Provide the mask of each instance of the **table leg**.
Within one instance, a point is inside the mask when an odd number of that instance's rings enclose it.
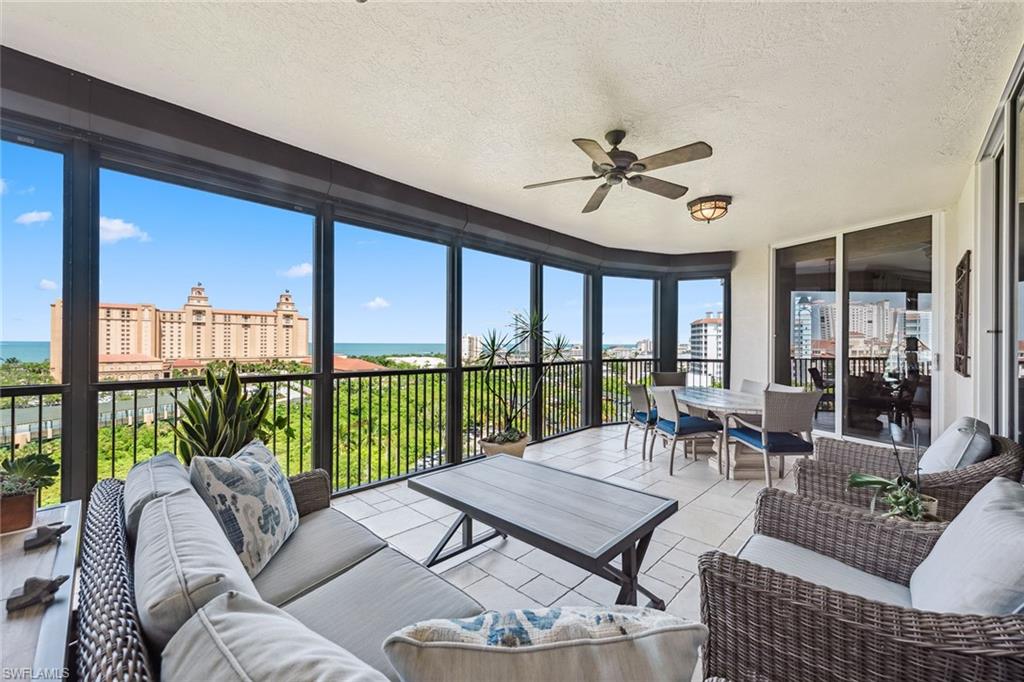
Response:
[[[473,519],[464,513],[460,513],[430,555],[424,564],[426,567],[430,567],[497,537],[508,537],[505,533],[495,530],[474,540],[472,528]],[[462,542],[457,546],[445,551],[446,546],[461,526],[462,532]]]
[[[647,589],[640,585],[638,576],[653,533],[649,533],[640,539],[636,545],[632,545],[621,555],[622,569],[616,580],[620,585],[620,591],[615,603],[621,605],[637,605],[639,591],[650,598],[647,607],[664,610],[666,605],[663,601]]]

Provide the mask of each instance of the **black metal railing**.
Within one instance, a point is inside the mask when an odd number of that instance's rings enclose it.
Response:
[[[447,385],[451,369],[418,369],[339,373],[334,374],[333,448],[334,490],[344,490],[432,468],[446,463]]]
[[[61,460],[62,403],[68,386],[60,385],[20,385],[0,388],[0,459],[9,459],[26,455],[42,453],[59,465]],[[37,492],[40,505],[52,504],[61,501],[61,484],[59,474],[54,484]]]
[[[653,358],[619,359],[604,358],[602,362],[601,393],[602,409],[602,418],[605,423],[617,423],[626,421],[630,413],[630,402],[627,387],[628,383],[650,385],[650,376],[657,366],[658,360]]]
[[[180,416],[178,400],[186,397],[191,384],[201,382],[199,378],[106,382],[97,385],[97,469],[100,477],[124,478],[130,468],[136,463],[165,451],[179,453],[178,438],[173,428]],[[271,417],[276,421],[281,417],[285,417],[285,425],[271,430],[266,444],[275,454],[283,471],[289,475],[312,469],[312,391],[314,374],[290,374],[269,376],[243,376],[242,381],[248,392],[264,385],[268,388],[272,397]]]
[[[588,363],[583,360],[546,363],[543,365],[544,377],[541,388],[542,438],[549,438],[581,429],[586,425],[584,410],[585,401],[584,396]]]
[[[834,382],[836,362],[835,358],[801,358],[791,357],[791,385],[796,386],[813,387],[813,382],[809,369],[817,368],[825,381]],[[879,357],[857,357],[848,359],[848,374],[852,376],[862,376],[869,372],[878,375],[884,375],[892,369],[888,356]],[[921,362],[917,365],[922,376],[931,376],[931,362]]]
[[[488,373],[483,367],[475,366],[465,367],[462,371],[462,411],[463,457],[466,458],[482,454],[481,439],[491,433],[512,426],[526,433],[530,432],[531,407],[529,397],[532,385],[531,377],[533,369],[529,363],[509,366],[498,366]],[[524,408],[513,414],[511,423],[507,425],[505,401]]]
[[[725,362],[721,359],[692,359],[688,358],[677,360],[677,371],[686,373],[685,385],[689,387],[712,388],[724,388]]]

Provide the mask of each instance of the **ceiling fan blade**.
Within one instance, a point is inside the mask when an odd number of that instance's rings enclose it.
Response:
[[[587,213],[595,211],[599,208],[612,186],[607,184],[601,184],[594,192],[583,209],[581,213]]]
[[[669,199],[678,199],[687,193],[688,187],[651,177],[636,175],[628,178],[627,182],[630,186],[659,195]]]
[[[587,139],[577,138],[572,141],[591,158],[593,162],[602,167],[607,169],[611,169],[615,167],[615,163],[597,141]]]
[[[712,153],[712,147],[705,142],[701,141],[640,159],[632,163],[629,170],[633,172],[645,172],[710,157]]]
[[[524,186],[523,189],[529,189],[554,185],[577,181],[600,179],[601,176],[580,176],[582,177],[577,177],[537,183]]]

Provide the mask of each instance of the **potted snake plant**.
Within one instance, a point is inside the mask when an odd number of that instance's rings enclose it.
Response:
[[[203,381],[190,385],[188,397],[177,402],[182,414],[173,427],[178,439],[179,454],[187,467],[194,456],[230,457],[255,439],[266,440],[275,429],[283,429],[290,434],[291,428],[283,414],[271,419],[268,415],[272,406],[272,397],[267,385],[261,385],[253,391],[247,392],[240,379],[236,363],[231,362],[223,378],[218,378],[213,369],[207,366]]]
[[[483,337],[478,362],[483,365],[483,383],[488,393],[494,397],[498,411],[496,429],[481,438],[481,447],[486,455],[507,454],[522,458],[530,435],[517,426],[517,420],[525,413],[543,382],[548,368],[543,364],[566,359],[569,343],[564,335],[549,337],[544,330],[544,318],[536,315],[516,312],[507,332],[489,330]],[[541,349],[542,362],[540,370],[534,378],[527,378],[529,374],[511,370],[516,360],[529,352],[532,344],[538,344]]]
[[[36,502],[38,491],[51,485],[59,474],[59,465],[44,454],[32,454],[7,460],[0,466],[0,534],[32,526],[35,520]]]

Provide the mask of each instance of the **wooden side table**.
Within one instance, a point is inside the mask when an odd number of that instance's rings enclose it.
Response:
[[[34,527],[0,535],[0,598],[6,599],[14,589],[23,585],[25,579],[32,576],[49,577],[68,575],[69,579],[60,587],[53,602],[45,606],[39,605],[13,612],[1,611],[3,620],[0,624],[0,670],[6,679],[66,679],[70,672],[67,668],[68,639],[73,612],[73,595],[81,528],[81,502],[76,500],[39,509]],[[69,524],[72,528],[63,534],[61,543],[26,551],[22,548],[24,539],[38,526],[53,523]]]

